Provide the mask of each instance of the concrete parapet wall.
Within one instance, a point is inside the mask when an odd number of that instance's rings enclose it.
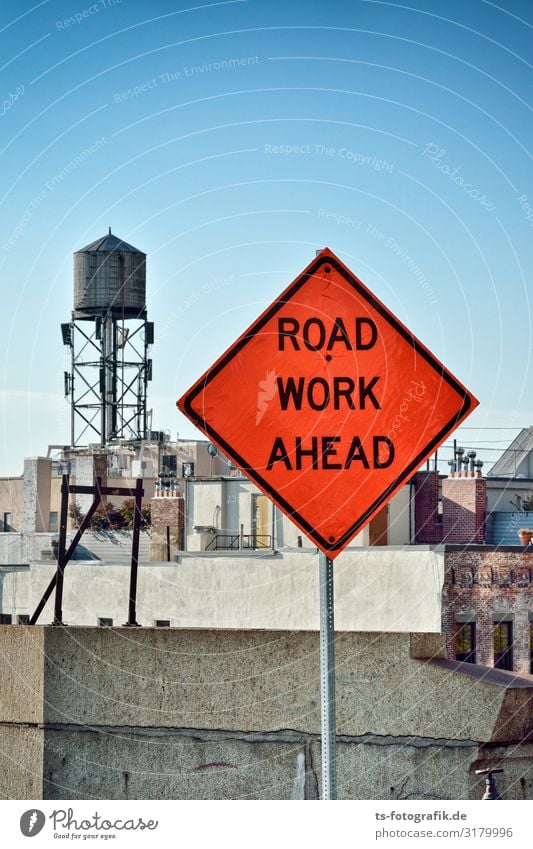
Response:
[[[8,626],[0,626],[1,663],[0,668],[0,723],[12,723],[34,725],[41,724],[44,720],[44,682],[46,629]]]
[[[320,719],[318,634],[310,632],[10,627],[1,627],[0,636],[8,660],[0,669],[0,728],[5,742],[0,751],[0,797],[11,798],[43,798],[290,798],[296,793],[315,799],[320,789]],[[533,798],[533,747],[526,742],[533,732],[533,680],[471,665],[464,675],[458,664],[440,657],[421,659],[425,651],[442,651],[438,637],[385,634],[337,633],[337,710],[339,794],[341,798],[480,798],[482,791],[472,769],[505,759],[506,798]]]
[[[169,619],[172,626],[218,628],[263,628],[289,630],[313,630],[319,627],[318,557],[316,553],[285,551],[277,554],[230,552],[225,555],[184,555],[178,563],[154,563],[140,567],[138,585],[138,621],[145,626],[154,625],[154,619]],[[348,549],[335,563],[336,625],[341,630],[436,633],[441,630],[441,591],[444,578],[444,553],[416,547],[404,548]],[[71,625],[96,625],[98,617],[111,618],[116,626],[126,621],[129,590],[129,567],[117,564],[92,564],[73,561],[65,570],[64,605],[65,621]],[[34,564],[27,575],[5,576],[3,580],[3,603],[5,612],[32,613],[54,572],[54,565]],[[53,597],[43,612],[40,622],[47,623],[53,619]]]

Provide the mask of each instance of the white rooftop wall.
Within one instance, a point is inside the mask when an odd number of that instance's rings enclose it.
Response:
[[[319,623],[318,554],[300,550],[275,554],[184,555],[179,563],[145,565],[140,568],[138,583],[138,621],[145,626],[153,625],[155,619],[167,619],[175,627],[242,628],[297,630],[318,630]],[[441,632],[441,593],[444,575],[444,553],[421,546],[404,548],[349,548],[335,560],[335,624],[338,631],[405,632]],[[112,618],[114,626],[126,622],[130,571],[126,565],[92,565],[73,562],[66,569],[63,605],[65,622],[74,625],[96,625],[98,617]],[[14,615],[32,613],[54,572],[54,565],[35,564],[26,572],[0,571],[2,611]],[[53,595],[39,620],[42,624],[53,620]]]

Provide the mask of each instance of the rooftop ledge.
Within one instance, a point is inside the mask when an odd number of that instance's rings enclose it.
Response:
[[[488,684],[494,684],[507,689],[529,689],[533,691],[533,675],[520,675],[514,672],[476,664],[457,661],[440,657],[435,657],[423,658],[419,657],[415,659],[432,665],[451,672],[465,675],[473,679],[482,680]]]
[[[491,551],[527,554],[529,555],[533,554],[533,545],[525,546],[519,544],[513,545],[489,544],[474,544],[444,543],[439,546],[434,546],[434,548],[446,551]]]
[[[175,562],[180,562],[181,559],[194,558],[202,558],[207,559],[221,557],[249,558],[264,557],[282,557],[286,554],[297,554],[310,555],[319,553],[315,546],[307,546],[297,547],[285,546],[278,549],[244,549],[212,550],[208,551],[202,550],[192,550],[180,552],[175,555]],[[342,559],[344,554],[367,552],[406,552],[443,551],[445,547],[426,544],[411,545],[369,546],[349,546],[338,556]]]

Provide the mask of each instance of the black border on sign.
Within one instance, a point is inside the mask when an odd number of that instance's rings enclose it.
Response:
[[[445,438],[449,431],[466,415],[472,404],[472,398],[468,393],[443,366],[396,318],[390,311],[376,299],[357,278],[340,265],[334,256],[323,255],[282,294],[248,330],[247,334],[240,338],[184,397],[183,406],[188,416],[196,426],[220,445],[226,455],[266,492],[289,517],[293,517],[319,547],[328,552],[335,552],[344,547],[347,543],[377,510],[386,503],[390,494],[410,476]],[[232,446],[193,409],[192,403],[204,389],[276,314],[323,265],[333,266],[349,285],[353,287],[407,342],[450,386],[458,395],[462,403],[459,410],[401,473],[343,535],[332,543],[316,531],[297,510],[292,507]]]

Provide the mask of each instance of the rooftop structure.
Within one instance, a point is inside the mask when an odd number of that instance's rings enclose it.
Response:
[[[146,297],[146,254],[111,233],[110,228],[109,233],[78,251],[74,255],[74,306],[71,321],[61,325],[64,345],[70,349],[71,359],[70,370],[64,373],[65,395],[71,404],[71,446],[81,446],[97,441],[103,446],[114,440],[140,440],[146,438],[151,423],[147,403],[147,385],[152,377],[152,363],[148,353],[154,337],[153,324],[147,320]]]

